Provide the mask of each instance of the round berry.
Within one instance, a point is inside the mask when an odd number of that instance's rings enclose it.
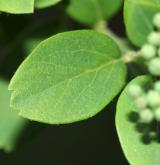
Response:
[[[140,121],[144,123],[148,123],[152,122],[153,118],[154,120],[154,115],[150,109],[145,109],[139,112]]]
[[[131,84],[133,85],[130,85],[128,89],[128,93],[133,97],[137,97],[141,95],[143,93],[142,89],[139,85],[135,84]]]
[[[151,44],[156,45],[154,46],[160,45],[160,32],[151,32],[148,37],[148,42]]]
[[[153,130],[149,131],[151,132],[147,132],[149,133],[149,137],[152,139],[158,138],[157,137],[157,132]]]
[[[160,58],[160,46],[158,49],[158,55]]]
[[[153,23],[156,28],[160,29],[160,13],[159,13],[155,14],[155,15],[153,19]]]
[[[149,62],[148,66],[150,73],[154,75],[155,76],[160,76],[160,57],[158,57],[153,59]]]
[[[150,90],[147,94],[146,98],[147,100],[148,105],[152,107],[155,107],[160,105],[160,93],[154,90]]]
[[[147,60],[152,58],[156,56],[156,47],[152,45],[148,44],[147,44],[143,46],[140,52],[140,54],[143,58],[147,59]]]
[[[138,97],[135,101],[136,107],[140,109],[142,109],[146,108],[147,104],[147,101],[145,96],[142,96]]]
[[[155,110],[154,112],[156,120],[159,121],[160,121],[160,107],[156,109]]]
[[[156,81],[154,84],[154,89],[158,92],[160,92],[160,81]]]

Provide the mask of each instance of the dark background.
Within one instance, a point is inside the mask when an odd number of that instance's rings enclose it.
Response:
[[[12,164],[21,165],[33,165],[37,164],[42,165],[105,165],[129,165],[125,159],[119,143],[117,133],[116,135],[115,120],[116,99],[100,113],[96,116],[88,120],[72,124],[58,126],[54,126],[31,122],[27,125],[22,135],[14,152],[6,155],[2,150],[0,153],[0,165],[8,165]],[[29,38],[40,39],[44,39],[59,32],[70,30],[89,28],[74,21],[66,14],[65,9],[67,2],[66,3],[62,3],[50,8],[37,11],[31,15],[19,15],[1,14],[0,17],[0,76],[6,79],[10,80],[19,65],[30,51],[25,49],[25,43]],[[125,35],[125,30],[123,22],[122,9],[109,23],[109,25],[114,32],[121,36]]]

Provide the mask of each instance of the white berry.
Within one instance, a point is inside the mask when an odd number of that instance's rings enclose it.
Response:
[[[148,44],[147,44],[143,46],[140,52],[140,54],[143,58],[147,59],[147,60],[152,58],[156,56],[156,47],[152,45]]]
[[[160,105],[160,93],[154,90],[150,90],[147,94],[146,98],[147,100],[148,105],[152,107],[155,107]]]
[[[160,92],[160,81],[156,81],[154,84],[154,89],[158,92]]]
[[[133,85],[130,85],[128,89],[128,93],[133,97],[137,97],[141,95],[143,93],[142,89],[139,85],[135,84],[131,84]]]
[[[148,66],[150,73],[156,76],[160,76],[160,57],[158,57],[153,59],[149,62]]]
[[[156,120],[159,121],[160,121],[160,107],[156,109],[155,110],[154,112]]]
[[[152,122],[152,121],[154,118],[154,116],[151,110],[149,109],[145,109],[141,111],[140,111],[139,115],[140,119],[140,121],[144,123],[148,123]]]
[[[158,49],[158,53],[157,51],[159,58],[160,56],[160,46]]]
[[[156,45],[154,46],[160,45],[160,32],[151,32],[148,37],[148,42],[151,44]]]
[[[145,96],[144,95],[139,97],[135,100],[136,107],[140,109],[142,109],[146,108],[147,104],[147,101]]]
[[[160,29],[160,13],[159,13],[155,14],[155,15],[153,19],[153,23],[156,28]]]

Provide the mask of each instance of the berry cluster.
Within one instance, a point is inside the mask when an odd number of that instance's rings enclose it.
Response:
[[[146,90],[138,84],[134,84],[130,85],[128,91],[131,96],[135,99],[135,104],[138,109],[140,109],[139,114],[139,118],[142,123],[150,123],[155,120],[156,121],[160,122],[160,80],[156,80],[158,81],[155,81],[151,88]],[[153,23],[155,27],[155,30],[149,34],[148,39],[146,40],[148,40],[147,44],[144,45],[140,51],[139,55],[143,58],[145,59],[148,69],[151,75],[157,78],[160,77],[160,13],[158,13],[154,16],[153,21]]]
[[[150,123],[154,120],[160,122],[160,81],[156,81],[153,85],[152,89],[146,90],[145,90],[140,86],[137,84],[133,84],[129,86],[128,91],[131,96],[135,99],[135,104],[138,109],[140,109],[139,114],[139,118],[142,123]]]
[[[155,27],[155,31],[151,32],[148,37],[148,39],[147,37],[148,43],[144,45],[140,51],[140,56],[144,58],[147,62],[148,69],[151,74],[155,76],[160,76],[160,13],[159,13],[155,15],[153,19],[153,23]]]

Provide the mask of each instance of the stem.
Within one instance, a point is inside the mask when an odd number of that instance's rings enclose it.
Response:
[[[137,56],[137,52],[133,51],[127,40],[118,36],[109,29],[107,25],[106,21],[102,20],[98,22],[97,22],[93,28],[93,29],[97,31],[105,34],[111,37],[119,46],[123,55],[122,60],[127,63],[131,62],[137,58],[138,54]]]
[[[139,52],[131,51],[129,51],[122,56],[122,61],[124,61],[126,63],[130,63],[134,61],[138,61],[139,59]]]

